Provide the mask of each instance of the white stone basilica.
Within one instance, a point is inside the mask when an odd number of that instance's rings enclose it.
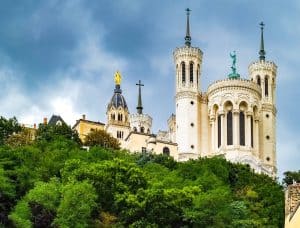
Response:
[[[232,73],[225,79],[214,82],[208,87],[207,92],[201,91],[202,52],[200,48],[191,46],[191,41],[189,21],[189,10],[187,10],[187,26],[184,46],[176,48],[173,54],[175,66],[176,93],[175,100],[176,113],[168,119],[168,130],[153,134],[151,129],[152,118],[142,112],[141,86],[143,86],[139,80],[139,91],[137,113],[130,114],[120,86],[121,82],[121,75],[117,72],[115,76],[116,87],[112,98],[108,105],[107,112],[107,123],[103,128],[119,140],[122,148],[135,152],[145,152],[162,153],[172,156],[179,161],[185,161],[202,157],[223,156],[229,161],[249,164],[257,173],[264,173],[272,177],[276,177],[276,109],[275,96],[277,67],[274,62],[265,60],[265,56],[263,32],[263,23],[261,23],[261,35],[259,59],[249,65],[249,79],[242,79],[236,71],[235,64],[235,53],[231,56],[233,60]]]

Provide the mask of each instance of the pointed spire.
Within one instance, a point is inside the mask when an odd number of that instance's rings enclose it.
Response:
[[[190,29],[189,19],[190,11],[192,11],[188,8],[186,9],[187,15],[187,20],[186,29],[185,44],[188,48],[189,47],[191,46],[191,42]]]
[[[142,84],[141,85],[141,80],[139,80],[139,83],[135,84],[139,86],[138,102],[137,108],[137,112],[138,114],[142,114],[143,107],[142,106],[141,90],[141,86],[145,86]]]
[[[265,55],[266,53],[264,49],[264,41],[263,30],[265,25],[262,21],[260,24],[261,28],[261,39],[260,44],[259,59],[262,61],[266,60],[265,59]]]

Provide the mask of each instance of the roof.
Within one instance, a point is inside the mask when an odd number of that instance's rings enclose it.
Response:
[[[63,120],[61,116],[57,115],[52,115],[48,123],[48,125],[53,125],[66,124],[64,120]]]
[[[101,122],[98,122],[84,119],[80,119],[78,120],[77,120],[75,124],[72,128],[74,128],[81,122],[91,123],[92,124],[104,126],[105,124]]]
[[[116,108],[116,109],[120,107],[125,108],[123,109],[128,109],[127,104],[123,95],[122,94],[122,90],[120,89],[120,85],[116,85],[116,87],[114,91],[114,93],[111,99],[111,100],[108,105],[108,109],[110,109],[112,107]]]

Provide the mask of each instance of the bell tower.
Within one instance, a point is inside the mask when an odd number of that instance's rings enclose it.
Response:
[[[199,94],[200,86],[200,73],[202,61],[202,52],[199,48],[191,46],[190,19],[190,9],[186,9],[186,27],[185,46],[176,48],[173,53],[176,73],[176,94],[175,98],[176,102],[176,141],[178,145],[179,161],[183,161],[198,158],[200,154],[200,139],[199,135],[200,131],[200,121],[199,108],[200,98]]]
[[[260,24],[261,34],[259,56],[259,60],[258,60],[249,65],[249,71],[250,79],[261,87],[261,105],[260,112],[256,114],[255,121],[259,121],[259,146],[258,150],[259,156],[261,160],[267,169],[275,175],[276,171],[276,112],[277,114],[276,105],[276,83],[277,67],[275,63],[271,61],[267,61],[265,56],[266,52],[264,48],[264,24],[262,21]]]

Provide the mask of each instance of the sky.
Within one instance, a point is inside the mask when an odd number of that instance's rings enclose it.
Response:
[[[203,60],[201,76],[201,90],[206,91],[207,87],[216,80],[225,79],[230,71],[231,60],[228,54],[235,49],[237,54],[237,69],[243,78],[248,78],[248,65],[258,59],[260,31],[259,24],[263,20],[265,24],[265,39],[266,59],[274,62],[278,65],[277,84],[277,153],[278,175],[287,170],[300,170],[300,126],[299,122],[300,112],[299,100],[300,94],[299,86],[300,20],[300,2],[296,0],[284,1],[272,0],[163,0],[59,0],[43,1],[33,0],[21,1],[1,0],[0,7],[0,114],[8,118],[14,116],[22,123],[31,125],[42,122],[44,117],[50,118],[52,114],[60,115],[71,127],[84,113],[89,120],[106,122],[106,107],[113,93],[114,86],[113,75],[119,69],[123,78],[121,86],[131,113],[136,112],[138,87],[135,85],[140,79],[145,85],[142,89],[144,112],[153,117],[153,132],[167,128],[167,119],[175,110],[175,73],[172,53],[175,48],[184,45],[185,27],[186,19],[185,10],[188,6],[192,11],[190,17],[192,45],[200,48],[203,52]]]

